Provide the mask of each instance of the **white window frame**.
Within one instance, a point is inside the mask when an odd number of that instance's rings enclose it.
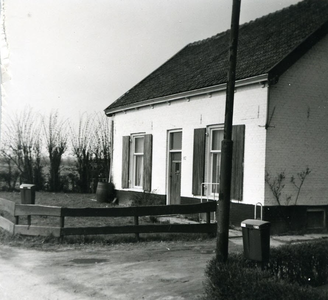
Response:
[[[205,196],[206,196],[213,199],[218,200],[219,196],[219,183],[217,184],[213,182],[213,154],[220,154],[219,157],[219,164],[221,164],[221,149],[219,150],[212,150],[213,132],[218,130],[223,132],[224,134],[224,126],[222,125],[212,125],[207,127],[207,137],[208,137],[206,145],[206,158],[205,175],[206,181],[204,184],[205,192]],[[220,171],[220,165],[219,167],[219,173]],[[220,174],[217,175],[220,177]]]
[[[138,139],[143,139],[144,142],[144,134],[132,134],[131,136],[130,143],[131,141],[130,150],[130,187],[136,189],[143,189],[143,177],[144,167],[143,169],[144,161],[144,149],[143,147],[143,152],[135,152],[135,147],[137,138]],[[136,179],[137,157],[142,157],[142,161],[141,172],[142,172],[140,181],[140,185],[136,185]],[[141,144],[144,145],[144,143]]]

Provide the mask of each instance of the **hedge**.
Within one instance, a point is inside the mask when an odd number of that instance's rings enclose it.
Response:
[[[254,262],[244,258],[242,254],[231,254],[227,263],[217,262],[214,257],[208,264],[205,271],[206,279],[204,283],[205,293],[205,299],[211,300],[222,299],[251,300],[282,299],[291,300],[328,299],[328,295],[313,288],[328,283],[328,239],[324,241],[291,245],[286,245],[279,248],[272,249],[269,263],[265,266],[264,271]]]
[[[271,250],[271,255],[268,267],[274,276],[292,283],[297,283],[301,285],[320,286],[328,283],[328,240],[323,240],[317,242],[293,244],[274,249]]]

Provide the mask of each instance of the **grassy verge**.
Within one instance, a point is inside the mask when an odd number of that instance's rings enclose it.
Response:
[[[174,242],[211,241],[212,239],[206,234],[198,234],[194,233],[188,234],[142,234],[137,241],[133,234],[113,235],[105,235],[71,236],[61,239],[51,236],[45,237],[35,236],[37,237],[30,236],[12,235],[0,228],[0,245],[5,245],[13,247],[33,248],[38,249],[50,248],[54,249],[71,245],[75,247],[93,245],[102,247],[103,246],[108,246],[122,244],[130,244],[156,242]]]

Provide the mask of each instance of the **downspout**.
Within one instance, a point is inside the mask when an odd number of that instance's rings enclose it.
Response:
[[[265,129],[268,130],[269,126],[269,114],[270,108],[269,110],[270,106],[270,85],[268,80],[267,87],[267,97],[266,97],[267,99],[266,116]]]
[[[270,72],[268,75],[268,80],[266,84],[267,88],[267,103],[266,122],[264,126],[265,130],[266,130],[265,143],[265,152],[264,173],[264,179],[263,177],[264,183],[264,193],[263,197],[264,215],[264,220],[266,220],[265,214],[266,210],[265,208],[266,192],[266,183],[265,179],[267,166],[267,143],[268,135],[269,131],[268,130],[270,126],[271,121],[274,114],[275,109],[273,108],[272,112],[270,112],[270,107],[271,103],[270,99],[271,93],[271,86],[275,85],[278,81],[278,77],[270,78]],[[269,206],[267,209],[270,210]]]
[[[114,140],[114,119],[113,121],[114,116],[111,116],[111,121],[110,138],[110,163],[109,178],[109,182],[112,182],[113,168],[113,158]]]
[[[267,114],[265,127],[266,131],[270,126],[271,120],[274,114],[275,109],[274,107],[270,116],[270,88],[279,82],[279,77],[277,76],[272,76],[269,72],[268,76],[267,85]]]
[[[266,198],[266,182],[265,177],[266,179],[267,160],[267,138],[269,125],[269,121],[270,103],[270,81],[268,80],[266,85],[267,87],[267,97],[266,116],[266,120],[264,128],[265,128],[265,145],[264,150],[265,148],[264,167],[264,179],[263,177],[264,183],[264,190],[262,208],[262,213],[263,211],[263,206],[265,206]],[[261,215],[262,219],[263,217],[263,212]],[[256,210],[256,206],[255,204],[255,208]]]

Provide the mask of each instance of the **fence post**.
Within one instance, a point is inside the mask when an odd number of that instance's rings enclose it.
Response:
[[[211,212],[207,211],[209,212],[206,212],[206,222],[209,226],[211,222]],[[208,234],[208,236],[211,236],[212,233],[209,229]]]
[[[211,212],[206,212],[206,223],[209,224],[210,224],[211,216],[210,217]]]
[[[59,226],[62,228],[64,228],[65,224],[65,216],[60,216],[60,222]]]
[[[134,218],[134,222],[135,226],[138,226],[139,224],[139,220],[137,215],[135,215]],[[136,240],[139,241],[139,237],[140,239],[139,234],[138,232],[137,232],[136,231],[135,236]]]
[[[59,223],[60,229],[60,235],[59,240],[62,244],[64,236],[63,234],[63,230],[62,230],[65,226],[65,215],[63,215],[63,208],[61,208],[60,213],[60,225]]]

